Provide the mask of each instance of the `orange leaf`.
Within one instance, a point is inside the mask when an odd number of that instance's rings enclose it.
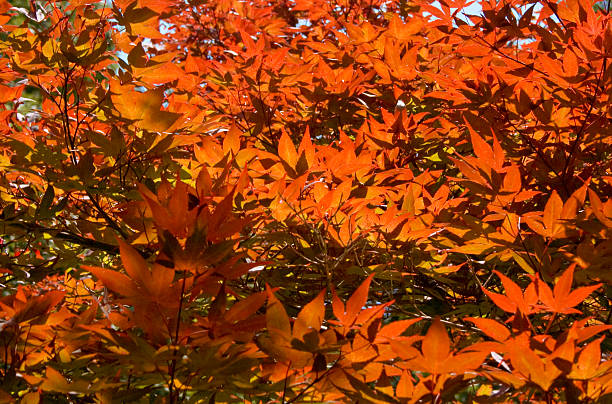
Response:
[[[408,398],[412,397],[414,389],[414,385],[413,385],[411,377],[407,371],[403,370],[402,374],[396,387],[396,393],[397,397],[402,398]]]
[[[48,366],[47,365],[46,372],[46,376],[44,381],[42,385],[41,384],[41,389],[45,391],[51,391],[63,393],[68,393],[70,389],[70,386],[67,380],[56,370]]]
[[[349,299],[346,304],[346,319],[347,323],[353,323],[359,313],[364,307],[367,301],[369,289],[370,284],[375,274],[371,274],[357,289]]]
[[[454,355],[447,365],[447,371],[460,374],[466,373],[468,371],[473,370],[479,367],[483,362],[489,354],[488,352],[469,352],[455,355]]]
[[[208,226],[207,239],[212,241],[216,240],[219,235],[217,234],[221,227],[227,225],[227,221],[231,214],[234,200],[234,189],[229,194],[225,196],[223,200],[217,205],[212,215],[209,219]]]
[[[298,160],[298,156],[294,145],[290,137],[283,130],[279,143],[278,149],[279,157],[289,166],[293,169],[295,169]]]
[[[502,191],[512,193],[516,193],[520,191],[522,186],[521,175],[518,166],[514,164],[508,168],[503,180],[503,184]]]
[[[578,73],[578,61],[575,53],[568,47],[565,51],[562,59],[563,63],[563,69],[567,77],[575,77]]]
[[[556,283],[553,292],[554,296],[551,300],[551,295],[550,288],[544,284],[540,289],[540,299],[548,308],[552,312],[568,314],[575,313],[579,313],[579,311],[572,308],[583,302],[592,292],[601,287],[602,284],[598,284],[579,288],[571,292],[571,288],[573,281],[573,275],[576,264],[572,264],[561,276]]]
[[[118,239],[120,250],[121,259],[126,271],[131,278],[148,289],[151,284],[151,275],[146,262],[138,252],[128,244],[122,240]]]
[[[122,296],[130,297],[137,294],[137,287],[130,278],[116,271],[96,267],[86,266],[82,266],[82,268],[92,273],[97,279],[101,281],[103,285],[112,291]]]
[[[484,293],[499,307],[505,311],[511,313],[515,313],[517,309],[524,314],[530,314],[530,307],[527,306],[537,303],[537,296],[534,290],[529,289],[529,297],[531,298],[526,300],[519,286],[510,279],[502,274],[498,271],[494,270],[493,272],[500,278],[505,289],[505,296],[503,295],[491,292],[483,288]],[[531,297],[535,298],[535,301],[532,301]]]
[[[408,329],[412,325],[421,320],[422,319],[409,319],[407,320],[400,320],[392,322],[384,326],[377,334],[377,339],[382,338],[392,339],[398,337]]]
[[[175,274],[175,270],[171,268],[166,267],[156,263],[154,263],[152,267],[150,278],[150,282],[148,286],[149,292],[153,298],[162,298],[163,299],[165,293],[169,290],[174,280]],[[160,299],[156,301],[161,301]]]
[[[164,63],[142,69],[133,68],[134,72],[134,76],[139,77],[143,81],[145,81],[151,84],[164,84],[176,80],[185,74],[185,72],[173,63]]]
[[[280,336],[286,340],[289,340],[291,336],[291,327],[289,318],[283,306],[273,293],[269,286],[267,286],[268,303],[266,311],[266,322],[268,330],[274,335]]]
[[[553,191],[544,209],[543,218],[543,223],[545,227],[548,231],[550,235],[554,234],[554,227],[557,221],[561,217],[561,213],[563,209],[563,202],[557,192]]]
[[[509,299],[503,295],[491,292],[483,288],[483,292],[499,307],[503,310],[510,313],[515,313],[517,305]]]
[[[393,352],[402,360],[409,360],[420,356],[419,351],[412,345],[417,341],[423,337],[417,336],[409,337],[405,340],[399,339],[391,340],[389,344]]]
[[[511,334],[509,330],[503,325],[494,320],[485,318],[467,318],[467,320],[473,323],[485,334],[495,340],[501,342],[505,341]]]
[[[467,126],[469,131],[472,145],[474,152],[479,159],[480,157],[481,161],[490,167],[495,166],[495,157],[492,149],[474,130],[467,120],[465,120]]]
[[[332,309],[335,317],[342,323],[344,323],[346,315],[345,310],[345,305],[335,292],[335,291],[332,287]]]
[[[260,292],[261,293],[256,293],[249,296],[245,299],[235,303],[225,315],[223,319],[229,322],[234,322],[246,320],[250,316],[254,314],[264,303],[266,299],[266,293]]]
[[[320,329],[325,315],[324,298],[326,290],[322,290],[318,296],[302,308],[295,321],[293,328],[293,337],[300,339],[308,332],[312,329],[318,332]]]
[[[600,288],[603,285],[600,283],[595,285],[582,287],[577,289],[573,291],[564,299],[564,303],[566,307],[572,307],[577,305],[581,303],[590,295],[596,290]]]
[[[223,154],[233,153],[234,157],[238,153],[240,149],[241,139],[241,131],[233,124],[223,138]]]
[[[600,345],[604,337],[600,337],[586,345],[579,354],[578,360],[574,365],[568,377],[572,379],[587,380],[592,378],[597,375],[597,370],[599,369],[601,361],[601,349]]]
[[[450,340],[446,330],[439,318],[436,318],[431,325],[422,343],[422,349],[424,360],[431,366],[432,370],[439,370],[443,365],[445,361],[449,358],[450,352]]]
[[[315,162],[315,149],[312,143],[310,135],[310,131],[308,127],[307,127],[306,131],[303,136],[302,140],[299,147],[300,157],[300,161],[303,156],[306,161],[308,167],[312,167]]]
[[[585,183],[582,187],[576,190],[565,203],[562,210],[561,217],[563,219],[570,220],[575,219],[579,208],[583,206],[585,201],[587,189],[587,184]]]
[[[588,191],[589,195],[589,198],[593,212],[599,221],[603,224],[608,227],[612,227],[612,221],[604,212],[604,205],[597,194],[593,190],[589,189]]]
[[[494,132],[492,132],[493,140],[493,160],[494,164],[491,166],[494,170],[499,172],[502,168],[503,164],[505,160],[505,153]]]
[[[113,104],[122,117],[129,120],[135,121],[136,126],[146,130],[163,132],[170,128],[178,119],[182,115],[179,114],[161,110],[164,99],[164,90],[161,88],[145,92],[129,91],[122,90],[119,84],[111,85],[111,89],[115,95],[111,96]]]
[[[553,308],[555,307],[555,300],[553,292],[551,288],[542,280],[538,277],[536,277],[535,281],[537,285],[538,299],[546,306]]]
[[[556,283],[553,291],[556,298],[561,296],[566,297],[569,293],[571,289],[571,286],[573,282],[573,277],[574,271],[576,264],[572,264],[561,276]]]

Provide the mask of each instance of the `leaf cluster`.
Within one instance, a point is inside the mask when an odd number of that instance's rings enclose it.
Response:
[[[241,1],[95,0],[0,2],[0,402],[186,402],[363,402],[367,403],[526,402],[604,402],[612,396],[611,292],[612,174],[610,119],[612,24],[609,5],[581,0],[500,2],[344,0]]]

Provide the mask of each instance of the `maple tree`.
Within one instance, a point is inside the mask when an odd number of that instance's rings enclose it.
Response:
[[[611,292],[612,236],[612,136],[609,132],[612,34],[611,2],[507,0],[503,2],[359,0],[210,0],[0,1],[0,338],[0,402],[47,402],[373,402],[377,403],[462,402],[603,402],[612,398]]]

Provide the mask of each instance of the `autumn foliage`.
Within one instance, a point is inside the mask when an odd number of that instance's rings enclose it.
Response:
[[[43,403],[199,403],[360,403],[539,402],[597,403],[612,399],[611,291],[612,279],[612,19],[610,3],[581,0],[430,1],[426,0],[144,0],[0,1],[0,402]]]

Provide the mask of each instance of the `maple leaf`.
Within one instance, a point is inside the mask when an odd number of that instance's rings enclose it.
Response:
[[[609,360],[602,363],[601,359],[601,343],[604,337],[600,337],[583,347],[578,355],[578,359],[572,366],[570,373],[568,374],[568,378],[578,380],[589,380],[605,373],[612,368],[612,364]]]
[[[182,115],[177,113],[161,110],[164,99],[164,93],[163,89],[157,89],[144,92],[132,91],[128,91],[118,85],[113,84],[111,87],[113,104],[122,118],[135,122],[135,125],[146,130],[162,132],[167,131]]]
[[[361,312],[367,301],[370,284],[375,274],[370,274],[355,291],[348,300],[345,305],[336,294],[334,290],[332,290],[332,308],[334,314],[341,324],[349,328],[354,325],[360,312]]]
[[[515,313],[519,311],[524,315],[529,315],[537,310],[536,305],[538,298],[535,283],[530,284],[524,293],[518,285],[509,278],[502,274],[498,271],[494,270],[493,273],[495,273],[501,280],[505,290],[505,295],[495,293],[483,288],[483,292],[499,307],[503,310],[509,313]]]
[[[229,1],[111,0],[102,7],[95,1],[0,2],[0,267],[0,329],[3,388],[0,401],[36,402],[67,396],[110,402],[118,397],[150,401],[162,396],[171,404],[189,396],[201,401],[314,402],[451,402],[465,396],[490,402],[538,399],[600,402],[609,394],[610,348],[599,335],[609,329],[606,283],[612,261],[612,206],[606,121],[612,85],[605,70],[612,38],[607,12],[585,0],[532,4],[454,0],[433,3],[292,1]],[[425,333],[420,333],[423,312],[436,317]],[[602,282],[572,287],[577,268],[581,278]],[[452,338],[440,317],[453,321]]]
[[[587,286],[572,290],[573,277],[576,264],[572,264],[559,278],[556,283],[553,290],[543,281],[538,278],[536,278],[539,300],[543,303],[546,310],[554,313],[565,314],[581,313],[575,307],[581,303],[596,290],[600,288],[602,284]]]
[[[433,321],[421,343],[421,353],[414,359],[410,361],[411,365],[422,371],[436,375],[451,373],[462,373],[477,368],[483,361],[489,352],[476,352],[452,353],[450,339],[446,330],[439,318]]]

